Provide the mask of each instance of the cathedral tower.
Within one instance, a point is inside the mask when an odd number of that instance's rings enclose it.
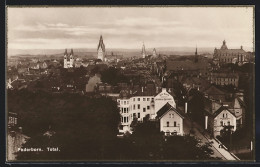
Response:
[[[67,53],[67,49],[65,49],[64,56],[64,68],[68,68],[67,63],[68,60],[67,59],[68,54]]]
[[[104,61],[105,53],[105,44],[104,46],[102,35],[100,37],[99,43],[97,49],[97,58],[103,61]]]
[[[69,66],[70,68],[74,67],[74,56],[73,49],[71,49],[70,58],[70,62]]]

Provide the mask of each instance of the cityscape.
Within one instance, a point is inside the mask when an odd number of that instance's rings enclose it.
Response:
[[[8,40],[6,61],[7,125],[7,161],[29,161],[167,161],[171,162],[216,161],[251,161],[255,160],[254,107],[255,57],[253,35],[253,7],[227,8],[188,7],[148,8],[137,7],[133,8],[122,7],[60,8],[14,8],[8,7]],[[81,21],[85,19],[86,25],[69,25]],[[84,15],[83,19],[68,20]],[[17,21],[17,15],[21,15],[22,21]],[[39,14],[38,10],[48,14]],[[93,17],[85,15],[93,13]],[[201,19],[193,20],[199,17],[205,17]],[[144,15],[139,17],[142,11]]]

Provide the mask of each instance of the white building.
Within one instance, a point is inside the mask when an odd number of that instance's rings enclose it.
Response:
[[[214,137],[221,135],[221,130],[223,130],[225,126],[231,126],[233,132],[236,131],[237,127],[237,119],[234,113],[230,111],[227,107],[223,106],[222,106],[212,115],[205,116],[205,125],[206,125],[205,129],[209,129],[212,133],[213,132]]]
[[[166,103],[157,113],[157,117],[160,121],[160,131],[166,133],[164,134],[168,136],[171,135],[183,135],[183,121],[184,117],[181,112],[171,105],[172,104]]]
[[[64,68],[73,68],[74,66],[74,56],[73,49],[71,49],[71,53],[69,54],[67,53],[67,49],[65,49],[64,58]]]
[[[124,132],[130,131],[131,133],[131,128],[130,126],[135,117],[137,120],[142,122],[144,117],[148,116],[149,114],[150,119],[155,119],[157,115],[157,112],[167,103],[176,108],[176,104],[172,95],[167,92],[165,88],[163,88],[161,92],[156,95],[156,97],[154,93],[147,93],[142,87],[142,91],[138,92],[131,93],[131,89],[130,91],[126,90],[121,91],[121,94],[124,94],[128,96],[121,97],[117,99],[118,106],[120,110],[121,118],[121,125],[119,129],[119,133],[120,132],[126,133]]]

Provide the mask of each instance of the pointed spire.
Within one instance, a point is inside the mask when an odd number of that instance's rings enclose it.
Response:
[[[71,49],[71,55],[73,55],[73,49]]]
[[[65,51],[64,55],[67,55],[67,49],[65,49]]]
[[[197,44],[196,47],[195,55],[197,55]]]

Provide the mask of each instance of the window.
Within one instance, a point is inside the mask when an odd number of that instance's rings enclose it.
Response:
[[[228,115],[226,112],[226,117],[227,119]]]
[[[174,114],[169,114],[169,118],[173,118],[174,116]]]
[[[146,112],[146,108],[143,108],[143,112]]]
[[[126,112],[126,108],[124,108],[124,114]]]
[[[220,125],[223,126],[223,121],[220,121]]]
[[[128,122],[128,117],[126,117],[126,122]]]
[[[147,106],[147,110],[150,110],[150,106]]]
[[[135,105],[133,105],[133,110],[135,110]]]
[[[129,104],[129,101],[127,101],[127,104]]]
[[[147,101],[150,101],[150,98],[147,98]]]
[[[169,122],[167,121],[166,125],[167,123],[167,127],[169,127]]]
[[[230,125],[230,121],[229,120],[227,124],[228,124],[229,127]]]
[[[140,118],[140,113],[138,113],[138,118]]]
[[[174,127],[176,127],[176,121],[174,121]]]
[[[124,101],[124,105],[126,105],[126,101]]]
[[[223,112],[223,114],[223,119],[225,116]]]
[[[124,117],[124,124],[126,121],[126,117]]]
[[[138,104],[138,109],[140,109],[140,104]]]
[[[136,118],[136,113],[133,113],[133,117]]]
[[[143,101],[146,101],[146,98],[143,98]]]
[[[133,98],[133,101],[135,101],[135,98]]]
[[[140,98],[138,98],[138,101],[140,101]]]

